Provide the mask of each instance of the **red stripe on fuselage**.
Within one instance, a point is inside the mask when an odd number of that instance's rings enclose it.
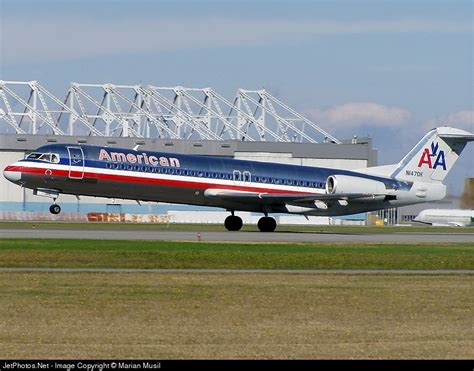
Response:
[[[135,176],[98,173],[84,172],[84,178],[93,178],[101,180],[109,180],[118,182],[139,183],[152,184],[168,186],[176,186],[184,188],[199,189],[217,189],[234,190],[254,192],[261,192],[277,194],[312,194],[316,192],[306,192],[287,190],[265,188],[250,186],[229,185],[206,182],[197,182],[185,180],[177,180],[154,178],[150,178]],[[48,169],[17,166],[7,166],[6,171],[14,171],[31,174],[38,174],[45,175],[46,170],[50,170],[52,174],[48,174],[49,177],[63,177],[67,178],[69,175],[69,170]],[[81,173],[80,171],[74,170],[73,173]]]

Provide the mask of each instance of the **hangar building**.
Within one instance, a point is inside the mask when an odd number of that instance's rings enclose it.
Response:
[[[42,145],[54,143],[87,144],[113,147],[132,148],[139,145],[141,149],[146,150],[232,157],[232,158],[334,168],[356,169],[377,165],[377,153],[370,138],[352,138],[348,140],[339,140],[264,90],[239,90],[233,100],[228,100],[211,88],[157,87],[156,86],[72,83],[64,98],[58,98],[36,81],[0,81],[0,168],[16,161]],[[110,213],[161,214],[174,210],[203,210],[199,207],[138,202],[62,195],[58,200],[64,213]],[[23,219],[48,212],[51,203],[49,199],[33,195],[31,190],[19,188],[0,176],[0,218],[12,218],[15,214]]]

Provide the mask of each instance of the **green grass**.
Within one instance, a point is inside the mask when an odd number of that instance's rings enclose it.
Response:
[[[319,244],[253,243],[213,243],[154,241],[67,240],[51,239],[0,239],[0,267],[46,267],[69,268],[128,268],[205,269],[474,269],[474,246],[468,243],[444,244]]]
[[[101,222],[81,223],[59,222],[8,222],[4,221],[0,223],[0,228],[24,228],[47,229],[73,229],[71,230],[84,229],[86,225],[88,230],[135,230],[158,231],[162,230],[181,231],[225,231],[223,224],[161,224],[139,223],[105,223]],[[389,227],[367,226],[309,226],[303,225],[299,226],[279,225],[276,232],[306,232],[311,231],[315,232],[342,233],[474,233],[474,227],[443,227],[421,226],[405,226]],[[257,226],[253,225],[244,225],[243,231],[257,230]]]

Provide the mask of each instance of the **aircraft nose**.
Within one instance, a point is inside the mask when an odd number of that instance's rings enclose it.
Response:
[[[12,165],[8,165],[4,170],[3,173],[4,177],[8,180],[14,183],[17,183],[21,178],[21,172],[18,170],[17,170],[16,166]]]

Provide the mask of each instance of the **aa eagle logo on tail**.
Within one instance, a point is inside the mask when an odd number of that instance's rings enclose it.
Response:
[[[446,170],[446,165],[445,154],[443,150],[439,149],[439,143],[431,142],[431,148],[425,148],[424,149],[421,156],[418,164],[418,168],[421,168],[425,163],[431,169],[437,169],[438,166],[442,166],[443,170]],[[432,150],[430,154],[430,149]]]

